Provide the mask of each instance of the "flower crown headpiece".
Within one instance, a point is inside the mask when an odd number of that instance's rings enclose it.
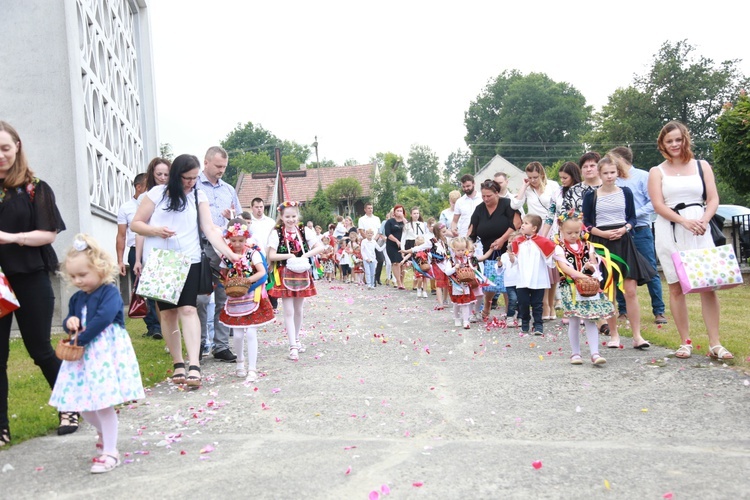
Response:
[[[251,234],[247,225],[245,224],[235,223],[229,226],[224,230],[223,235],[224,238],[227,239],[240,236],[245,237],[246,239],[250,238]]]
[[[574,209],[571,209],[557,216],[560,223],[564,222],[571,219],[578,220],[582,220],[584,215],[580,212]]]
[[[277,212],[282,212],[285,208],[292,207],[296,208],[300,206],[300,203],[296,201],[285,201],[280,204],[279,204],[277,208]]]

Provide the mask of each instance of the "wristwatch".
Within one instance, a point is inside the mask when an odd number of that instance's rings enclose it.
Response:
[[[626,232],[630,232],[632,230],[632,226],[630,224],[626,224],[625,226],[626,230]]]

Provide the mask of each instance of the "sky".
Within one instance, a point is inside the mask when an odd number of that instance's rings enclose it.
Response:
[[[567,82],[579,91],[597,111],[617,88],[631,85],[634,75],[645,74],[662,44],[686,39],[700,55],[717,62],[741,58],[740,69],[750,76],[750,58],[744,21],[750,9],[745,2],[719,0],[689,8],[686,3],[643,1],[619,2],[563,1],[512,2],[463,0],[458,2],[392,1],[364,2],[348,1],[149,0],[160,143],[171,143],[175,154],[192,153],[202,157],[207,148],[220,142],[239,124],[261,125],[279,138],[309,145],[318,137],[320,160],[328,159],[340,164],[351,158],[365,164],[378,152],[392,151],[407,158],[412,144],[428,145],[442,161],[459,148],[466,150],[464,114],[490,80],[506,70],[546,73],[553,81]]]

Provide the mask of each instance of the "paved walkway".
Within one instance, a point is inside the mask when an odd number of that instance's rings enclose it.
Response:
[[[324,284],[306,309],[307,350],[298,362],[288,362],[280,325],[261,333],[259,368],[267,375],[253,386],[234,378],[234,365],[206,362],[204,389],[185,393],[166,383],[153,387],[144,403],[120,412],[120,448],[124,463],[118,470],[97,477],[88,473],[96,436],[87,425],[74,435],[42,437],[0,452],[0,483],[3,498],[342,498],[349,499],[386,498],[747,498],[750,490],[750,389],[747,377],[698,355],[687,362],[665,357],[669,351],[654,347],[647,353],[628,348],[604,352],[609,362],[602,367],[568,365],[569,344],[560,324],[552,323],[545,337],[522,337],[514,330],[454,329],[449,311],[433,312],[431,299],[420,299],[382,287],[372,293],[351,285],[344,287]]]

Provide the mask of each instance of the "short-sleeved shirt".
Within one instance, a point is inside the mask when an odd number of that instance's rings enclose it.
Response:
[[[48,231],[58,233],[65,230],[65,224],[56,205],[54,193],[48,184],[43,181],[39,180],[32,183],[33,188],[26,186],[4,190],[1,180],[0,187],[4,195],[0,204],[0,231],[16,234],[37,230]],[[40,247],[25,246],[12,243],[0,245],[0,266],[5,274],[9,276],[22,273],[30,273],[42,270],[55,271],[58,263],[56,255],[51,245],[44,245]],[[33,200],[31,194],[33,190]]]
[[[205,172],[201,172],[196,186],[205,193],[210,208],[212,220],[217,227],[224,229],[228,220],[223,216],[223,211],[227,209],[234,210],[235,213],[240,213],[242,209],[234,187],[220,179],[215,185],[210,182],[206,176]]]
[[[511,200],[507,198],[499,198],[497,206],[491,215],[483,202],[477,206],[470,220],[472,227],[472,232],[469,236],[473,239],[479,238],[487,248],[496,240],[504,235],[513,225],[514,216],[517,212],[511,208]],[[507,246],[507,242],[499,251],[504,252]]]
[[[267,250],[268,237],[275,227],[275,221],[271,218],[265,215],[258,219],[251,217],[250,222],[250,229],[253,239],[261,249],[261,251],[265,254]]]
[[[380,218],[374,215],[370,216],[365,215],[359,218],[358,223],[358,229],[365,231],[369,229],[373,230],[375,235],[379,234],[381,223]]]
[[[191,191],[186,197],[186,203],[181,212],[167,210],[169,199],[165,197],[166,185],[160,185],[153,188],[147,192],[147,196],[156,206],[149,222],[150,226],[165,226],[177,233],[173,237],[165,239],[160,237],[146,237],[144,244],[144,262],[152,250],[156,248],[174,250],[184,253],[190,257],[192,263],[200,263],[201,249],[198,230],[197,209],[195,202],[195,191]],[[205,193],[198,189],[198,203],[208,203]]]
[[[395,218],[391,218],[385,222],[384,231],[384,235],[387,237],[392,235],[400,241],[404,230],[405,221],[403,222],[398,222]],[[388,239],[386,243],[389,247],[399,248],[399,245],[389,239]]]
[[[118,211],[117,220],[117,225],[126,225],[126,247],[131,247],[135,246],[135,233],[130,228],[131,223],[139,205],[138,201],[134,198],[132,198],[121,205]]]
[[[457,213],[460,217],[457,224],[458,235],[463,237],[467,236],[470,223],[470,219],[476,207],[482,202],[482,198],[479,192],[475,191],[475,197],[469,197],[465,194],[460,197],[456,202],[454,206],[454,218]]]

